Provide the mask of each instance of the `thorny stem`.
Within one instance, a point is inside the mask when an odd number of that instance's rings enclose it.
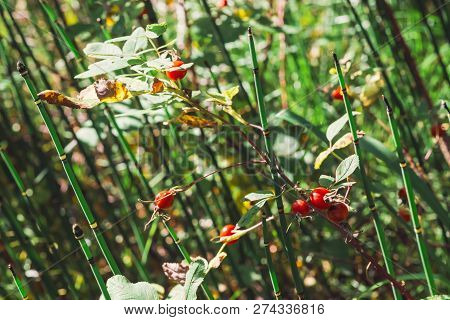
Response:
[[[382,276],[390,282],[406,299],[411,300],[413,299],[409,292],[402,283],[398,282],[395,278],[390,275],[385,268],[378,264],[377,259],[370,255],[365,251],[363,246],[361,242],[355,237],[346,229],[342,226],[328,219],[324,213],[320,212],[318,213],[342,234],[341,235],[345,238],[345,243],[350,245],[355,248],[356,251],[363,256],[366,260],[370,262],[372,267]]]
[[[277,195],[281,193],[280,183],[280,179],[275,162],[275,155],[272,147],[272,143],[269,136],[270,132],[267,120],[263,94],[258,72],[258,65],[256,51],[251,27],[248,28],[249,47],[252,60],[253,71],[256,94],[261,126],[264,131],[264,140],[266,148],[266,152],[269,154],[271,173],[274,188]],[[284,244],[288,258],[296,289],[299,298],[302,299],[304,294],[304,290],[298,269],[296,263],[296,259],[293,250],[291,241],[287,232],[287,224],[284,209],[283,201],[281,197],[277,197],[276,202],[278,213],[282,230],[280,234]],[[274,270],[268,270],[272,272]]]

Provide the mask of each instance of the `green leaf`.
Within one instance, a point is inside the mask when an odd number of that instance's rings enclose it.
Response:
[[[164,21],[164,23],[155,24],[147,25],[146,30],[146,36],[151,39],[155,39],[157,38],[164,33],[167,29],[167,25]]]
[[[117,275],[108,279],[107,284],[107,290],[110,295],[112,300],[159,300],[159,296],[158,292],[157,287],[149,283],[145,282],[139,282],[134,284],[130,282],[127,278],[121,275]]]
[[[173,66],[173,62],[169,59],[167,58],[161,57],[156,59],[155,59],[147,62],[147,66],[152,69],[160,71],[171,68]]]
[[[258,191],[247,194],[248,195],[244,196],[244,199],[249,201],[251,202],[255,202],[264,199],[268,199],[273,197],[275,195],[270,191]]]
[[[263,199],[258,202],[245,213],[240,219],[236,225],[236,228],[241,228],[245,227],[250,224],[252,220],[256,215],[262,208],[268,200],[270,198],[266,198],[264,199]]]
[[[202,283],[206,275],[207,270],[208,266],[208,262],[204,258],[198,257],[190,263],[189,270],[186,275],[186,280],[184,286],[184,296],[185,300],[197,300],[197,291],[199,287]]]
[[[227,100],[225,96],[223,94],[214,92],[208,92],[206,93],[210,98],[206,100],[208,101],[212,101],[222,105],[227,105]]]
[[[172,288],[168,295],[166,299],[169,300],[184,300],[184,286],[180,284],[178,284]]]
[[[108,59],[114,57],[121,57],[122,55],[122,50],[117,46],[112,44],[100,42],[93,42],[95,43],[90,43],[85,47],[83,51],[87,56],[99,59]]]
[[[331,143],[334,137],[340,132],[347,122],[348,121],[348,117],[347,114],[346,114],[334,122],[328,127],[326,132],[326,136],[329,142]],[[355,116],[361,113],[357,112],[353,112],[354,117]]]
[[[125,36],[109,39],[104,42],[104,43],[108,43],[123,42],[129,39],[130,37],[130,35],[126,36]]]
[[[321,175],[319,178],[319,184],[324,187],[330,187],[335,181],[336,180],[332,177],[327,175]]]
[[[339,182],[347,178],[348,177],[358,168],[359,164],[359,160],[358,156],[354,154],[348,157],[342,161],[339,165],[336,170],[336,177],[334,181]]]
[[[123,54],[127,55],[131,55],[136,53],[147,48],[148,42],[145,30],[141,27],[139,27],[134,30],[130,36],[126,41],[123,46],[122,51],[123,49]]]
[[[135,78],[121,77],[119,77],[116,79],[125,85],[127,90],[131,92],[134,95],[142,94],[143,93],[150,92],[151,90],[149,83]]]
[[[103,60],[92,64],[88,66],[88,70],[82,73],[75,76],[75,79],[80,79],[89,78],[108,73],[118,70],[126,68],[129,66],[128,61],[129,58],[115,58],[113,59]]]

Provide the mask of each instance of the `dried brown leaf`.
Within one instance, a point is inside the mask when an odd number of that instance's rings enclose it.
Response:
[[[178,121],[191,127],[205,128],[206,127],[213,127],[217,126],[217,122],[188,114],[182,114],[182,115],[178,117]]]

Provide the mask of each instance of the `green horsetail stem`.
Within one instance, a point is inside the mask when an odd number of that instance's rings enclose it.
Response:
[[[106,300],[111,300],[109,293],[108,293],[106,285],[95,262],[94,258],[90,249],[84,237],[84,233],[78,224],[73,224],[72,228],[75,239],[79,242],[81,248],[89,264],[93,274],[100,289],[103,295]]]
[[[26,206],[28,212],[30,216],[36,225],[38,233],[38,235],[44,238],[46,243],[49,255],[53,264],[60,260],[58,249],[56,249],[55,241],[45,226],[45,225],[38,221],[38,219],[35,208],[32,203],[28,194],[24,183],[8,155],[5,151],[1,145],[0,148],[0,155],[8,169],[20,192],[22,196]],[[74,298],[78,298],[78,294],[73,286],[70,276],[65,268],[63,266],[62,271],[62,276],[68,287],[74,296]]]
[[[282,229],[280,233],[284,245],[286,250],[298,297],[302,299],[304,294],[304,290],[297,265],[289,235],[287,232],[287,225],[282,197],[278,196],[281,192],[279,177],[275,164],[275,155],[272,147],[272,143],[269,136],[270,131],[268,127],[268,123],[266,113],[262,88],[259,78],[257,56],[252,31],[250,26],[248,30],[249,46],[252,62],[254,81],[256,92],[257,102],[262,129],[264,130],[264,140],[267,153],[269,153],[271,174],[276,197],[276,203],[281,226]],[[271,265],[270,251],[267,251],[268,242],[266,237],[267,235],[267,228],[264,218],[263,220],[263,233],[266,250],[269,254],[267,258],[270,275],[274,289],[275,296],[279,296],[279,291],[278,282],[273,267]]]
[[[353,115],[351,104],[348,95],[344,78],[337,55],[333,53],[334,61],[338,76],[339,83],[342,91],[349,124],[353,139],[353,143],[355,152],[358,157],[358,165],[364,190],[371,213],[378,239],[381,250],[386,267],[386,269],[391,276],[395,277],[395,274],[389,246],[386,239],[384,230],[373,197],[369,180],[366,173],[365,164],[362,151],[359,145],[359,139],[355,119]],[[396,300],[402,299],[401,295],[395,287],[391,283],[394,296]]]
[[[426,278],[429,291],[431,295],[435,295],[437,292],[429,258],[423,234],[423,231],[419,217],[415,199],[414,191],[411,183],[410,176],[402,150],[402,144],[400,140],[400,136],[396,120],[395,121],[393,110],[387,98],[383,96],[382,98],[385,104],[394,142],[395,147],[402,174],[403,182],[407,194],[407,198],[412,222],[415,233],[421,261]]]
[[[25,251],[28,257],[32,264],[33,268],[37,270],[37,271],[46,269],[45,265],[42,259],[32,244],[30,237],[25,234],[24,230],[17,219],[15,214],[9,204],[5,202],[1,193],[0,196],[0,218],[7,220],[15,236],[19,241],[20,245],[20,249]],[[51,299],[55,299],[58,295],[57,289],[53,281],[47,273],[42,273],[41,281],[46,291],[46,295]]]
[[[115,167],[110,148],[101,134],[101,131],[98,126],[90,111],[87,111],[88,118],[92,121],[93,127],[99,137],[100,141],[105,147],[104,152],[111,166],[113,179],[119,187],[119,192],[122,194],[121,201],[126,212],[132,208],[131,204],[128,200],[127,192],[121,181],[120,177]],[[144,249],[143,237],[133,217],[130,221],[130,225],[138,246],[139,252],[140,254]],[[63,41],[69,48],[76,49],[76,46],[71,42],[66,42],[70,39],[60,25],[56,24],[50,23],[50,29],[56,41],[58,35],[55,35],[53,29],[58,29],[58,34],[64,34]],[[130,253],[132,258],[135,263],[139,273],[144,280],[149,280],[148,276],[143,265],[140,260],[131,249]],[[102,185],[97,173],[95,172],[95,167],[91,161],[87,161],[87,162],[100,189],[106,203],[108,203],[107,199],[108,197],[107,193]],[[56,21],[57,16],[47,4],[46,10],[42,9],[48,18],[47,21]],[[72,68],[70,68],[64,56],[64,53],[58,41],[56,42],[58,50],[64,60],[69,74],[74,78],[74,73]],[[78,143],[79,146],[84,155],[86,155],[86,160],[91,159],[87,155],[86,151],[82,147],[82,143]],[[120,224],[116,224],[121,234],[125,235],[125,232]],[[127,237],[124,237],[126,245],[131,248],[131,245]]]
[[[72,167],[67,157],[55,127],[51,121],[50,117],[46,110],[42,101],[38,97],[36,89],[30,79],[27,67],[20,61],[18,61],[17,68],[20,74],[23,78],[38,109],[49,132],[57,152],[67,176],[70,184],[76,196],[82,210],[96,238],[100,248],[114,275],[120,274],[118,266],[112,255],[100,230],[96,220],[82,192]]]
[[[101,131],[91,113],[87,111],[88,118],[92,121],[93,127],[99,137],[100,141],[105,147],[104,152],[110,164],[110,167],[112,171],[112,177],[118,187],[121,198],[122,205],[125,210],[133,210],[133,205],[129,202],[127,192],[115,167],[111,151],[106,141],[102,136]],[[138,248],[139,251],[135,254],[128,237],[124,236],[125,243],[130,249],[131,257],[135,264],[140,276],[146,281],[150,280],[142,261],[138,258],[136,254],[140,254],[143,255],[145,249],[143,237],[133,216],[130,221],[131,229],[135,237]],[[70,39],[63,28],[56,22],[57,16],[53,9],[47,5],[47,7],[44,11],[48,18],[47,21],[53,21],[56,23],[50,23],[50,30],[57,29],[58,34],[64,34],[63,43],[71,50],[75,50],[74,55],[80,55],[75,44]],[[94,174],[94,178],[96,178],[97,183],[101,189],[103,197],[107,200],[107,194],[96,174]],[[66,60],[61,46],[60,46],[56,35],[54,35],[55,42],[60,53],[64,60]],[[75,76],[72,67],[71,69],[66,61],[67,71],[73,77]],[[121,224],[117,224],[120,233],[124,235],[126,234]],[[148,238],[153,238],[156,228],[152,226],[150,230],[152,237]],[[128,163],[124,157],[124,161],[128,167]],[[79,144],[80,148],[83,145]],[[96,167],[90,166],[94,169]]]
[[[27,300],[29,299],[28,294],[23,285],[21,280],[15,271],[12,264],[8,264],[8,268],[10,271],[12,275],[16,286],[23,300]]]
[[[46,13],[49,18],[52,25],[70,49],[74,54],[76,59],[80,59],[81,57],[75,45],[69,36],[64,32],[63,33],[63,29],[59,24],[57,20],[58,19],[57,15],[51,7],[44,1],[40,0],[40,4]]]

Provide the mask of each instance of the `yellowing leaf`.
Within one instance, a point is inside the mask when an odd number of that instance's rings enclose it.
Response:
[[[112,17],[108,15],[105,20],[106,26],[110,27],[114,26],[115,23],[113,18]]]
[[[363,87],[359,97],[358,97],[364,107],[368,107],[372,105],[379,97],[381,93],[381,89],[382,89],[384,85],[384,81],[382,77],[380,72],[374,73],[376,74],[366,76],[365,80],[366,82],[365,86]]]
[[[153,80],[152,89],[151,93],[153,94],[161,92],[164,90],[164,84],[163,82],[156,78]]]
[[[231,107],[233,106],[224,106],[223,109],[223,111],[227,113],[231,116],[236,120],[241,123],[245,125],[248,125],[248,122],[238,113]]]
[[[324,160],[335,150],[340,149],[342,149],[348,146],[353,143],[353,137],[351,133],[346,133],[346,134],[337,140],[332,147],[329,148],[319,154],[315,161],[314,167],[316,170],[319,169]],[[364,131],[358,131],[357,134],[358,138],[362,138],[365,134]]]
[[[236,96],[239,92],[239,86],[234,86],[236,87],[233,87],[224,91],[223,94],[226,97],[230,100],[232,100],[234,96]]]
[[[240,87],[236,86],[226,90],[222,93],[211,92],[207,92],[207,95],[211,97],[206,101],[211,101],[221,105],[227,106],[231,106],[232,104],[232,99],[237,95],[239,91],[239,88]]]
[[[314,165],[314,169],[319,169],[324,160],[327,158],[332,151],[332,150],[333,149],[329,148],[319,154],[315,161]]]
[[[111,103],[120,102],[127,99],[133,97],[124,84],[118,81],[114,81],[101,79],[97,81],[94,85],[97,96],[101,102]]]
[[[341,149],[346,147],[352,143],[353,141],[352,135],[351,133],[347,133],[336,141],[332,147],[333,150],[337,149]]]
[[[219,267],[221,263],[227,256],[228,255],[224,252],[221,252],[212,259],[209,263],[209,268],[213,268],[215,269],[219,268]]]
[[[109,80],[101,79],[82,90],[76,98],[69,97],[53,90],[46,90],[38,94],[40,99],[48,103],[68,107],[74,109],[89,109],[103,102],[107,103],[120,102],[128,99],[132,97],[146,93],[152,93],[149,86],[146,82],[135,79],[127,78],[124,77],[119,80]],[[161,90],[159,83],[156,89]]]
[[[240,8],[236,10],[235,11],[236,16],[238,16],[241,20],[245,21],[249,20],[250,15],[251,15],[249,10],[243,9],[244,8]]]
[[[212,127],[217,126],[217,122],[210,120],[187,114],[182,114],[182,115],[178,117],[178,121],[187,125],[191,127],[199,127],[197,128]]]

